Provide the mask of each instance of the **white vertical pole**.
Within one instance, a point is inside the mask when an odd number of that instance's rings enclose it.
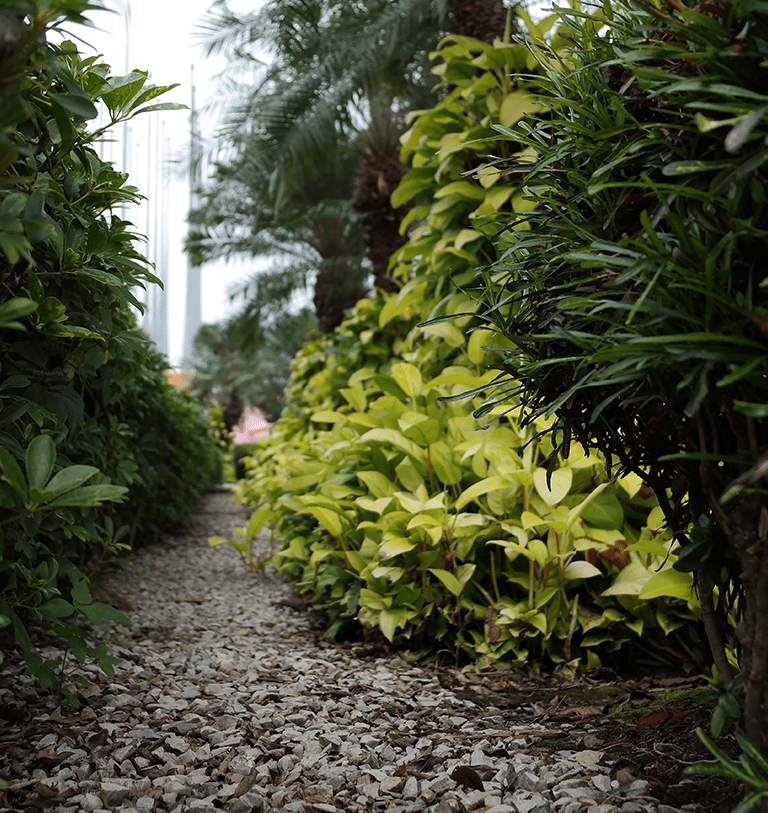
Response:
[[[184,334],[182,360],[183,364],[189,364],[193,357],[193,344],[194,338],[201,324],[201,268],[188,253],[187,258],[187,283]],[[193,65],[190,68],[191,86],[190,125],[189,207],[191,211],[198,202],[200,183],[200,170],[199,149],[197,127],[197,114],[195,106],[195,89],[193,71]]]
[[[166,194],[167,190],[167,180],[162,176],[165,162],[164,145],[164,122],[161,122],[161,127],[155,126],[155,204],[153,208],[154,234],[154,259],[157,275],[163,283],[163,289],[157,288],[156,329],[156,342],[158,350],[167,357],[168,353],[168,327],[167,312],[168,290],[168,272],[167,257],[164,253],[167,226],[164,221],[167,208]]]

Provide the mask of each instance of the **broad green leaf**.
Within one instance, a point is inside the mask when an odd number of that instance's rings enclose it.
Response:
[[[383,566],[378,566],[371,571],[372,578],[386,578],[390,583],[394,584],[406,573],[405,569],[399,567]]]
[[[603,596],[639,596],[640,592],[649,578],[649,571],[639,562],[630,560],[629,564],[618,573],[614,580],[615,581],[600,594]]]
[[[546,615],[541,612],[529,612],[524,615],[523,618],[526,622],[532,626],[543,635],[546,635],[548,628]]]
[[[74,604],[79,607],[83,605],[90,604],[92,601],[92,597],[87,582],[83,579],[74,584],[72,588],[71,594]]]
[[[127,75],[111,78],[108,84],[109,90],[101,94],[101,98],[107,106],[110,112],[114,114],[125,114],[132,109],[132,102],[136,101],[148,78],[147,72],[134,71]]]
[[[616,482],[624,491],[630,499],[634,498],[641,488],[643,484],[643,479],[634,473],[631,472],[618,478]]]
[[[492,346],[498,338],[498,334],[490,330],[475,330],[470,334],[467,346],[467,354],[471,362],[477,365],[488,363],[488,352],[482,347],[487,346]],[[477,386],[476,382],[473,386]]]
[[[22,318],[34,312],[38,307],[37,303],[30,299],[22,297],[18,297],[0,305],[0,328],[7,329],[25,330],[25,326],[17,320]]]
[[[320,411],[312,414],[310,418],[311,421],[319,423],[340,423],[342,424],[347,422],[347,416],[341,413],[325,411]]]
[[[87,120],[97,118],[98,112],[94,104],[87,96],[73,93],[59,93],[50,93],[51,100],[65,110]]]
[[[392,503],[392,497],[383,497],[373,500],[366,497],[359,497],[355,499],[355,504],[359,506],[362,510],[370,512],[379,515],[383,514]]]
[[[398,555],[409,552],[415,548],[416,544],[411,540],[404,538],[389,538],[380,547],[380,556],[382,560],[391,558]]]
[[[331,548],[322,548],[313,551],[309,559],[309,564],[315,566],[327,560],[332,559],[338,560],[344,558],[344,552],[340,550],[336,550]]]
[[[423,413],[411,412],[404,412],[398,419],[398,424],[401,430],[406,437],[422,446],[428,446],[435,443],[440,440],[442,433],[440,424],[436,419],[427,417]]]
[[[101,602],[94,602],[82,607],[82,611],[91,622],[98,627],[101,627],[105,621],[112,621],[123,624],[131,624],[130,619],[123,613],[111,606]]]
[[[595,566],[584,560],[573,560],[561,572],[564,579],[585,579],[603,575],[601,571]]]
[[[345,523],[343,525],[341,516],[335,510],[318,505],[308,505],[303,512],[312,514],[323,527],[333,536],[337,537],[342,535]]]
[[[361,589],[359,599],[361,605],[368,608],[381,611],[387,608],[388,604],[382,596],[373,590],[365,587]]]
[[[297,559],[302,560],[308,558],[308,549],[306,541],[302,538],[293,537],[290,541],[288,551]]]
[[[282,490],[287,493],[302,493],[310,489],[318,484],[318,478],[317,473],[288,478],[281,486]]]
[[[511,127],[527,115],[539,112],[545,109],[529,91],[519,90],[507,95],[501,105],[499,112],[499,121],[502,126]]]
[[[378,498],[389,497],[397,491],[397,487],[390,479],[380,472],[376,471],[358,471],[356,474],[357,478],[368,487],[372,494]]]
[[[393,642],[397,627],[404,623],[407,619],[407,611],[401,608],[396,609],[386,609],[381,612],[379,618],[379,625],[384,636],[391,642]]]
[[[347,562],[354,571],[359,574],[371,563],[357,551],[350,550],[345,552],[345,557]]]
[[[460,371],[449,372],[444,372],[428,382],[424,388],[428,390],[440,386],[446,386],[450,387],[457,386],[461,386],[470,389],[474,389],[481,386],[485,386],[484,382],[480,379],[472,374],[467,368]],[[477,331],[478,336],[483,332]],[[477,335],[473,333],[472,336]]]
[[[59,496],[59,492],[31,487],[29,493],[29,500],[33,505],[40,506],[48,504]]]
[[[398,362],[393,364],[390,371],[393,379],[406,395],[413,398],[421,394],[423,390],[423,381],[420,370],[415,366],[411,364],[403,362]]]
[[[443,322],[441,323],[433,323],[429,325],[422,326],[421,330],[428,335],[438,337],[449,345],[454,348],[459,348],[464,346],[466,342],[466,337],[456,325],[450,322]]]
[[[27,483],[23,473],[14,456],[7,449],[0,447],[0,469],[2,472],[2,479],[14,489],[22,501],[26,501],[28,497]]]
[[[585,506],[581,513],[581,517],[583,521],[596,527],[608,530],[618,530],[624,525],[624,511],[620,501],[615,494],[601,492]]]
[[[505,477],[495,476],[484,479],[463,491],[457,500],[455,506],[457,510],[461,510],[466,504],[491,491],[509,488],[513,486]]]
[[[535,537],[529,539],[527,549],[532,553],[535,558],[535,561],[542,567],[546,565],[550,558],[549,550],[544,542],[540,539]]]
[[[79,487],[68,491],[48,504],[51,507],[77,506],[84,507],[94,507],[99,505],[103,502],[120,501],[128,491],[126,487],[107,484],[96,485]]]
[[[353,408],[359,412],[365,412],[367,405],[367,397],[362,387],[347,387],[340,390],[341,394]]]
[[[190,109],[187,105],[179,103],[164,102],[146,106],[133,111],[130,117],[131,118],[140,114],[148,112],[167,111],[186,110]]]
[[[550,479],[546,470],[542,468],[537,468],[533,475],[536,491],[545,503],[550,506],[558,505],[569,494],[573,479],[573,471],[569,468],[563,468],[553,471]]]
[[[65,468],[59,471],[46,485],[47,490],[63,493],[79,486],[98,473],[98,469],[92,466],[74,465]]]
[[[447,570],[436,568],[428,568],[429,572],[436,576],[451,593],[455,596],[459,596],[463,589],[462,585],[454,575]]]
[[[463,589],[473,576],[477,566],[471,563],[466,563],[457,567],[454,574],[462,588]]]
[[[30,443],[26,452],[26,465],[28,481],[31,488],[42,489],[48,481],[53,470],[56,457],[56,450],[55,443],[49,435],[37,435]]]
[[[65,338],[74,338],[103,340],[104,337],[99,334],[82,327],[54,322],[49,322],[42,327],[40,331],[47,335]]]
[[[396,471],[399,481],[404,488],[411,492],[415,492],[424,485],[424,480],[412,461],[406,458],[397,465]]]
[[[271,510],[264,508],[258,508],[251,516],[246,531],[246,535],[249,539],[255,537],[264,527],[268,523],[276,519],[277,515]]]
[[[424,450],[414,442],[408,439],[399,431],[392,429],[377,429],[372,429],[360,436],[360,442],[374,442],[384,444],[389,444],[401,449],[416,460],[424,463],[426,459]]]
[[[452,451],[446,443],[441,440],[432,444],[429,448],[429,461],[436,477],[443,486],[452,486],[457,485],[461,482],[463,475],[462,469],[456,462]]]
[[[479,201],[485,198],[485,190],[480,186],[465,180],[458,180],[440,187],[434,194],[437,200],[453,195],[457,195],[462,198],[466,198]]]
[[[39,607],[37,611],[43,620],[53,621],[60,618],[64,618],[70,616],[75,612],[75,608],[71,603],[60,597],[50,599]]]
[[[384,392],[395,397],[404,402],[408,401],[408,396],[399,383],[391,376],[382,374],[378,374],[373,377],[374,383]]]
[[[640,590],[639,596],[640,600],[648,600],[662,596],[690,600],[693,596],[693,574],[686,572],[682,572],[669,568],[652,575]]]
[[[589,493],[583,501],[569,511],[567,522],[569,528],[580,517],[588,506],[607,488],[608,483],[603,483]]]
[[[396,492],[395,495],[403,508],[408,512],[412,514],[428,511],[436,511],[443,512],[445,509],[445,491],[432,498],[428,498],[426,488],[422,485],[417,489],[416,493],[402,492]]]
[[[527,510],[522,512],[521,519],[521,524],[524,530],[546,524],[545,520],[533,512]]]

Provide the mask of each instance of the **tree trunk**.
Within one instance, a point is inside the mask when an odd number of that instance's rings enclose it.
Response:
[[[350,264],[343,259],[331,258],[322,261],[316,277],[313,301],[319,330],[324,333],[330,333],[342,322],[345,312],[364,296],[365,292],[359,284],[359,274],[356,269],[350,268]]]
[[[390,203],[390,196],[401,180],[403,168],[398,157],[396,144],[384,149],[365,151],[356,184],[353,200],[353,207],[365,232],[367,255],[373,265],[375,287],[385,292],[395,292],[399,287],[388,274],[388,265],[391,254],[405,242],[405,238],[398,232],[404,211],[393,209]]]
[[[507,10],[504,6],[502,0],[447,0],[447,4],[456,24],[457,33],[466,36],[473,37],[487,43],[492,44],[495,39],[502,39],[504,35],[507,17]]]

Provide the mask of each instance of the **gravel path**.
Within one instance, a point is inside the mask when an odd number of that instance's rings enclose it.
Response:
[[[604,751],[593,750],[587,728],[560,723],[556,731],[571,734],[572,749],[552,754],[538,745],[545,728],[473,696],[444,687],[435,669],[415,667],[396,655],[357,658],[351,648],[323,641],[312,614],[290,608],[291,589],[273,572],[250,571],[228,545],[210,549],[206,538],[244,522],[244,509],[231,503],[227,494],[210,493],[178,533],[142,550],[107,583],[108,596],[132,617],[132,628],[112,626],[107,633],[113,652],[122,658],[112,681],[94,668],[87,671],[92,686],[78,690],[84,702],[80,710],[59,709],[50,697],[40,696],[18,660],[5,664],[0,685],[0,773],[11,785],[0,793],[0,809],[24,811],[196,811],[328,813],[339,811],[430,811],[444,813],[678,813],[650,796],[649,782],[613,767]],[[469,687],[483,685],[459,675]]]

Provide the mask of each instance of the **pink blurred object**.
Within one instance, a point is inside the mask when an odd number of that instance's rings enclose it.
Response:
[[[238,424],[233,431],[233,442],[235,445],[252,443],[259,439],[267,436],[270,432],[271,424],[267,422],[264,416],[257,408],[248,406],[244,410],[243,414]]]

